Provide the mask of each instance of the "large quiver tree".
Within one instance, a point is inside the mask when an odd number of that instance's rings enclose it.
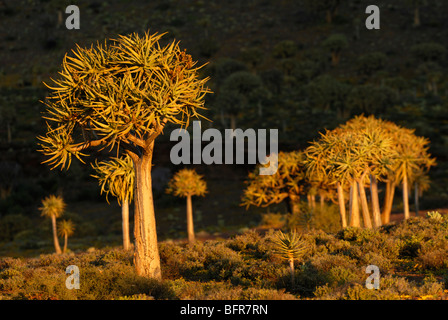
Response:
[[[42,152],[50,158],[46,162],[55,167],[68,168],[73,155],[81,161],[87,151],[109,148],[117,154],[127,153],[133,161],[135,172],[135,200],[134,226],[135,246],[134,261],[137,275],[161,279],[161,275],[152,192],[151,175],[152,158],[155,140],[162,132],[167,122],[187,127],[192,116],[199,116],[198,110],[204,109],[204,97],[208,90],[205,86],[207,79],[199,79],[198,70],[190,55],[180,49],[178,43],[174,41],[163,47],[159,42],[161,35],[146,33],[142,36],[135,34],[123,36],[89,48],[78,47],[73,51],[73,55],[64,57],[60,77],[53,86],[49,86],[52,92],[46,100],[47,111],[44,117],[48,122],[46,135],[39,138]]]

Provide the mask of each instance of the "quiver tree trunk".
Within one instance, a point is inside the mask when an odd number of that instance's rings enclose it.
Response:
[[[345,204],[344,193],[342,186],[340,182],[337,182],[337,187],[338,201],[340,214],[341,220],[341,224],[342,228],[346,228],[347,227],[346,212]]]
[[[295,274],[294,259],[289,259],[289,265],[290,271],[291,283],[292,287],[294,287],[295,281]]]
[[[56,218],[56,216],[55,215],[51,215],[52,228],[54,245],[56,253],[59,254],[63,253],[62,252],[60,247],[59,240],[57,236]]]
[[[370,183],[371,201],[372,205],[373,223],[374,227],[377,228],[381,226],[382,225],[380,209],[378,193],[378,186],[377,181],[375,176],[371,175],[370,176]]]
[[[404,219],[408,219],[410,216],[409,207],[409,203],[408,184],[407,177],[405,174],[403,177],[403,185],[402,183],[403,191],[403,205],[404,215]]]
[[[386,224],[390,222],[390,217],[392,209],[393,202],[395,191],[395,181],[391,181],[390,178],[386,183],[386,188],[384,202],[384,206],[382,214],[382,224]]]
[[[161,279],[161,274],[160,259],[157,240],[156,225],[152,189],[151,173],[152,157],[154,146],[154,141],[150,146],[143,150],[143,154],[139,157],[133,157],[135,172],[135,194],[134,203],[135,207],[134,216],[134,229],[135,241],[134,262],[137,274],[140,276],[158,279]]]
[[[294,215],[300,213],[300,196],[290,195],[287,202],[290,213]]]
[[[372,228],[372,224],[367,200],[366,194],[364,186],[364,179],[365,175],[363,174],[359,181],[357,182],[359,191],[359,193],[361,204],[364,227],[370,229]]]
[[[358,193],[358,189],[356,180],[351,181],[350,197],[350,201],[349,222],[349,226],[358,227],[360,227],[360,217],[359,210]]]
[[[122,203],[122,208],[121,206],[122,214],[122,223],[123,243],[123,249],[128,251],[131,247],[129,229],[129,203],[128,199],[124,199]]]
[[[68,244],[68,235],[66,232],[64,235],[64,244],[63,251],[61,252],[66,253]]]
[[[415,205],[415,215],[418,216],[419,214],[419,187],[418,183],[415,183],[414,195]]]
[[[189,243],[193,243],[195,240],[194,227],[193,216],[192,201],[192,197],[193,196],[189,195],[185,198],[187,198],[187,227],[188,241]]]

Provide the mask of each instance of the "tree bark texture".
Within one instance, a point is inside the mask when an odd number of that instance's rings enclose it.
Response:
[[[158,247],[152,188],[151,174],[152,158],[154,143],[153,141],[150,146],[143,150],[143,155],[134,158],[135,177],[136,181],[135,195],[134,230],[135,242],[134,261],[136,272],[139,276],[158,279],[161,279],[161,274],[160,259]]]
[[[368,203],[366,195],[363,181],[364,179],[364,174],[363,177],[358,181],[358,185],[359,193],[361,204],[362,214],[364,227],[370,229],[372,228],[372,225]]]
[[[128,199],[124,199],[122,203],[122,208],[121,206],[122,214],[122,223],[123,243],[123,249],[128,251],[131,247],[130,239],[129,226],[129,203]]]
[[[341,220],[341,224],[342,228],[346,228],[347,227],[346,212],[345,204],[344,193],[342,186],[340,182],[337,182],[337,187],[338,201],[340,214]]]
[[[371,201],[372,205],[373,223],[374,227],[377,228],[381,226],[382,225],[380,209],[378,191],[378,184],[375,176],[371,175],[370,176],[370,183]]]
[[[357,184],[356,180],[351,181],[350,199],[350,203],[349,220],[349,226],[358,227],[360,227],[360,219],[359,208]]]

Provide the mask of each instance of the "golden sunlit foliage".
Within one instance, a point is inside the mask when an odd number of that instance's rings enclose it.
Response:
[[[106,192],[106,197],[110,194],[115,197],[116,197],[119,204],[124,200],[132,201],[134,192],[135,182],[135,173],[132,160],[127,154],[123,158],[112,158],[107,161],[95,162],[92,166],[96,173],[93,177],[98,179],[101,189],[101,193]]]
[[[304,154],[299,151],[294,151],[290,152],[278,152],[278,168],[276,173],[272,175],[259,175],[259,167],[249,174],[242,200],[242,205],[249,207],[250,205],[266,207],[270,205],[279,203],[286,199],[291,202],[296,203],[304,192],[305,182],[305,173],[303,168]]]
[[[55,218],[60,217],[63,213],[66,206],[66,204],[61,196],[50,195],[42,200],[42,207],[38,208],[41,212],[42,216],[50,217],[54,216]]]
[[[202,176],[198,174],[195,170],[186,168],[178,171],[168,183],[167,193],[173,194],[173,195],[181,197],[196,196],[204,196],[207,192],[207,186]]]
[[[198,111],[204,108],[204,95],[209,92],[205,85],[206,79],[198,79],[198,69],[190,56],[180,49],[178,43],[174,41],[165,47],[160,46],[159,41],[164,34],[146,34],[141,37],[137,34],[122,36],[88,48],[77,47],[71,54],[64,57],[60,78],[54,81],[54,85],[48,87],[52,92],[44,103],[47,107],[44,117],[47,121],[47,135],[39,137],[42,152],[50,158],[45,161],[54,167],[69,167],[73,156],[82,161],[83,151],[90,147],[98,146],[112,148],[120,145],[133,152],[136,146],[143,147],[160,133],[166,123],[172,123],[187,127],[191,117],[200,117]]]

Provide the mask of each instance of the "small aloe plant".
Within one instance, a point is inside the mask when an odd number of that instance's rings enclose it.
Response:
[[[294,231],[288,233],[284,233],[281,231],[277,231],[274,235],[272,240],[276,247],[275,253],[283,259],[288,261],[289,263],[291,278],[291,282],[293,286],[295,281],[294,276],[294,261],[302,258],[307,249],[306,243],[298,233]]]
[[[444,219],[442,215],[437,211],[430,211],[432,212],[428,212],[427,215],[428,218],[434,221],[442,222]]]

